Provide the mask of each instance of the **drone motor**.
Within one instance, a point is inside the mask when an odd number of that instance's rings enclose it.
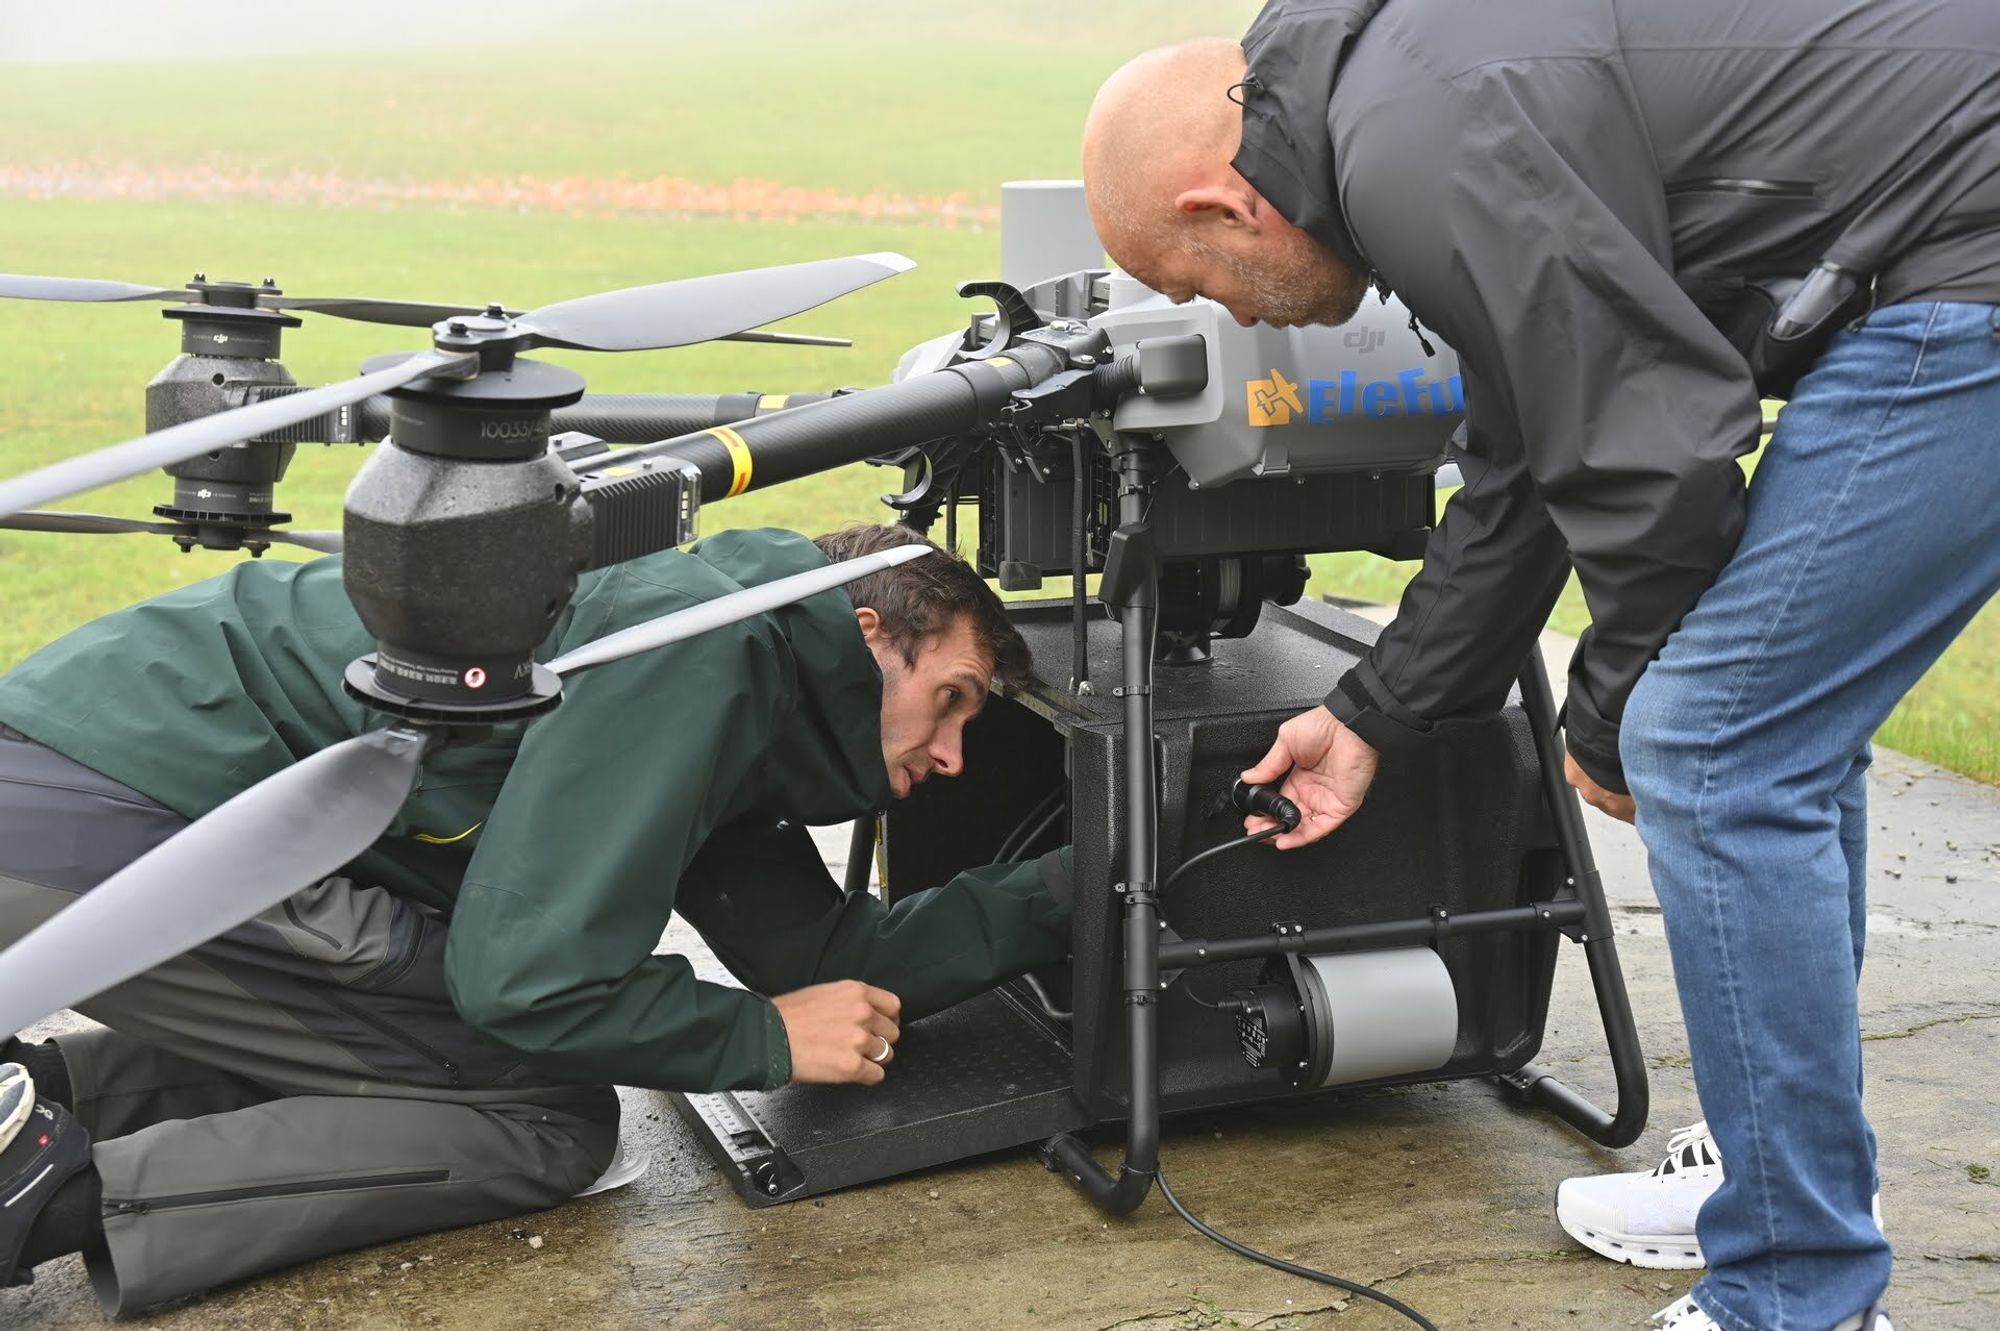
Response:
[[[1295,1087],[1320,1088],[1428,1071],[1441,1067],[1452,1057],[1460,1024],[1456,991],[1442,959],[1431,948],[1419,947],[1327,955],[1287,954],[1268,963],[1260,983],[1230,996],[1222,1005],[1236,1012],[1239,1048],[1249,1067],[1278,1069]],[[1297,925],[1278,925],[1281,932]]]
[[[281,294],[273,278],[259,285],[211,281],[198,272],[189,284],[190,302],[163,310],[163,316],[181,323],[181,355],[163,369],[146,387],[146,425],[151,432],[239,405],[250,387],[291,386],[297,381],[278,360],[283,330],[302,326],[299,317],[258,305],[259,298]],[[263,530],[290,520],[290,514],[274,509],[274,487],[283,477],[296,448],[288,443],[220,449],[167,468],[175,487],[172,502],[154,505],[154,514],[193,528],[173,539],[183,548],[244,549],[260,555],[267,543],[256,539]]]

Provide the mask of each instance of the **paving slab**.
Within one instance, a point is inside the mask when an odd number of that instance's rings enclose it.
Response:
[[[1195,1235],[1156,1195],[1131,1219],[1105,1220],[1025,1148],[773,1210],[745,1209],[658,1093],[623,1091],[627,1145],[651,1153],[649,1172],[628,1187],[545,1213],[357,1251],[220,1291],[129,1324],[168,1331],[415,1331],[771,1328],[775,1331],[1002,1329],[1372,1331],[1409,1325],[1379,1306],[1242,1261]],[[1590,813],[1590,829],[1618,923],[1620,950],[1652,1075],[1652,1126],[1638,1147],[1611,1153],[1480,1083],[1422,1087],[1306,1105],[1267,1105],[1170,1119],[1164,1132],[1163,1167],[1185,1204],[1225,1233],[1279,1255],[1383,1287],[1447,1328],[1633,1328],[1687,1289],[1692,1277],[1613,1265],[1573,1245],[1552,1218],[1553,1190],[1566,1175],[1654,1164],[1669,1131],[1699,1116],[1660,918],[1632,829]],[[1881,753],[1872,774],[1870,954],[1861,990],[1872,1116],[1880,1132],[1885,1226],[1897,1252],[1892,1305],[1902,1331],[1994,1331],[2000,1316],[2000,791],[1896,754]],[[1564,948],[1542,1061],[1604,1104],[1614,1092],[1580,949]],[[75,1259],[45,1265],[33,1288],[0,1292],[0,1329],[95,1327],[101,1319]],[[847,846],[844,830],[826,829],[821,843],[837,866]],[[1107,1161],[1120,1140],[1100,1133]]]

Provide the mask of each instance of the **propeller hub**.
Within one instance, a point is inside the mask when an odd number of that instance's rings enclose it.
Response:
[[[272,279],[266,279],[262,285],[230,281],[209,281],[205,274],[197,273],[187,287],[194,295],[193,303],[213,307],[254,309],[260,296],[282,294]]]
[[[433,342],[436,349],[452,352],[475,352],[480,355],[482,371],[506,370],[520,352],[532,349],[531,331],[508,317],[504,308],[496,304],[489,306],[484,314],[463,314],[441,321],[433,326]]]
[[[566,368],[530,359],[510,359],[504,366],[483,369],[472,379],[421,378],[391,392],[391,440],[402,449],[435,457],[468,459],[483,462],[535,460],[548,450],[551,410],[579,401],[586,387],[581,376]],[[391,355],[364,362],[365,372],[389,368],[406,357]]]

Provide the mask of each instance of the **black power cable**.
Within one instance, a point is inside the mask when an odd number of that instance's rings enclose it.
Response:
[[[1257,833],[1248,834],[1200,852],[1182,863],[1168,876],[1161,890],[1162,902],[1175,883],[1185,872],[1207,859],[1225,852],[1268,839],[1291,829],[1287,824],[1281,823]],[[1190,983],[1183,982],[1181,992],[1190,1000],[1199,1006],[1214,1011],[1235,1011],[1223,1002],[1211,1001],[1198,994]]]
[[[1043,836],[1061,814],[1067,792],[1067,781],[1054,787],[1031,809],[1002,841],[995,855],[995,863],[1008,863]]]
[[[1154,1173],[1162,1195],[1181,1218],[1202,1235],[1242,1257],[1283,1272],[1343,1290],[1385,1305],[1427,1331],[1438,1331],[1434,1324],[1408,1305],[1369,1286],[1274,1257],[1225,1236],[1193,1215],[1174,1194],[1162,1169]],[[1171,873],[1160,891],[1163,898],[1185,871],[1214,856],[1259,842],[1296,827],[1301,818],[1297,806],[1277,795],[1275,785],[1253,787],[1239,781],[1230,798],[1240,810],[1280,819],[1275,826],[1214,846],[1186,860]],[[1203,999],[1184,983],[1181,990],[1200,1006],[1218,1011],[1230,1011],[1227,1001],[1220,1003]]]
[[[1186,872],[1197,865],[1217,855],[1271,838],[1291,830],[1295,824],[1286,824],[1281,822],[1259,832],[1245,835],[1200,852],[1180,864],[1166,880],[1161,890],[1162,897],[1171,890],[1175,882]]]
[[[1437,1327],[1420,1313],[1392,1296],[1361,1283],[1352,1281],[1278,1258],[1249,1247],[1217,1231],[1192,1214],[1180,1201],[1171,1188],[1163,1171],[1157,1171],[1155,1177],[1162,1194],[1175,1211],[1199,1233],[1240,1256],[1282,1272],[1337,1288],[1383,1304],[1428,1331],[1438,1331]]]

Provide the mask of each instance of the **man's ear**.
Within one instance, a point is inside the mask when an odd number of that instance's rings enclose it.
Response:
[[[1226,227],[1259,230],[1262,222],[1255,193],[1245,188],[1225,183],[1215,183],[1190,188],[1181,192],[1174,200],[1175,209],[1192,220],[1214,220]]]
[[[870,607],[863,606],[856,609],[856,615],[859,627],[866,641],[872,646],[880,635],[881,631],[880,617],[876,611]]]

